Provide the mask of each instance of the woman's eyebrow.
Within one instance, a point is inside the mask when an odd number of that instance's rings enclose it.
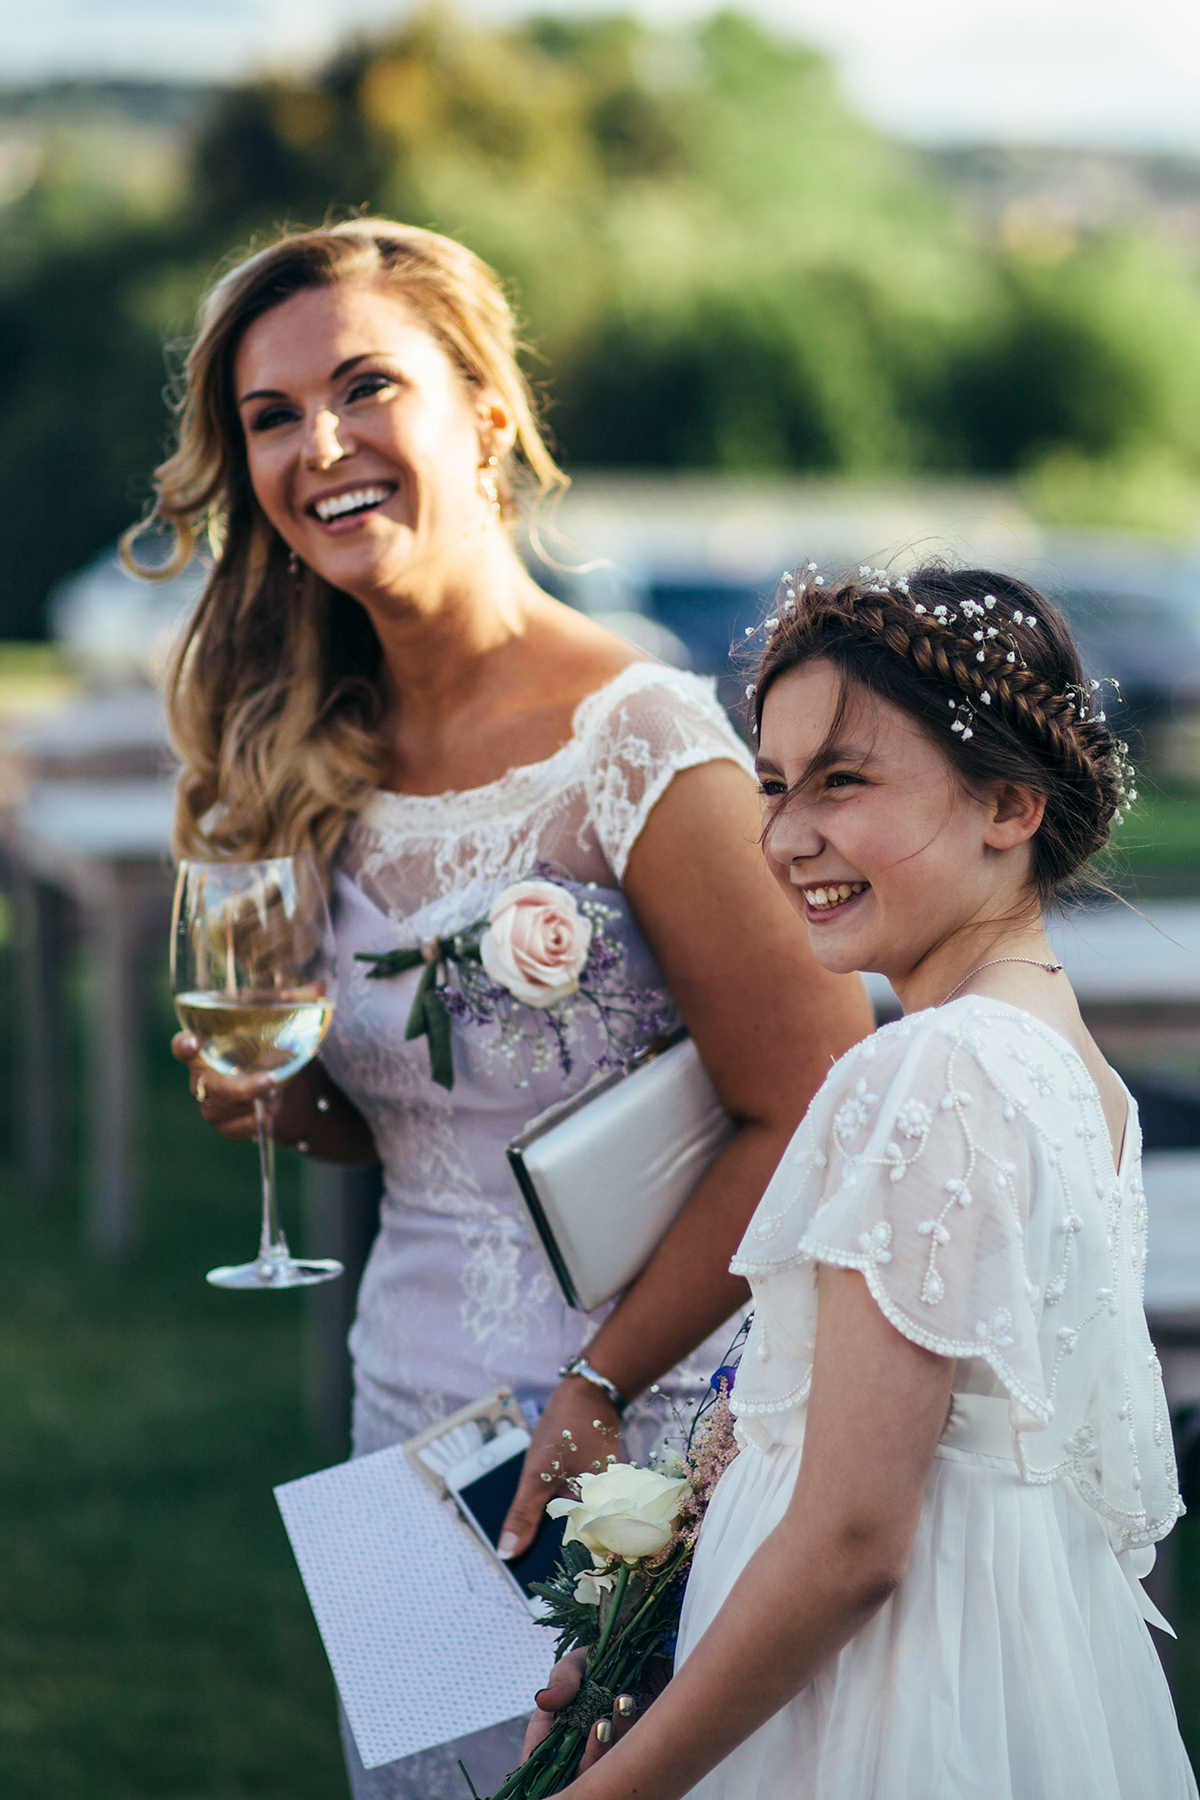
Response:
[[[336,366],[329,378],[336,382],[361,362],[384,356],[386,352],[362,352],[345,359]],[[251,401],[259,399],[283,399],[287,397],[279,390],[259,389],[250,391],[241,397],[239,404],[243,406]]]
[[[259,389],[247,392],[239,399],[239,406],[243,406],[254,400],[262,398],[277,399],[286,398],[280,390]]]

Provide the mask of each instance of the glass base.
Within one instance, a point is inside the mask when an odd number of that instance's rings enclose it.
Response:
[[[216,1268],[208,1272],[206,1279],[210,1284],[221,1287],[244,1289],[280,1289],[311,1285],[337,1278],[343,1274],[343,1264],[333,1259],[295,1259],[287,1257],[265,1261],[261,1260],[241,1265]]]

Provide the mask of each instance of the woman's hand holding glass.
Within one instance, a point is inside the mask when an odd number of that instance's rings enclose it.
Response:
[[[343,1272],[335,1260],[298,1261],[291,1256],[279,1220],[275,1188],[273,1119],[278,1085],[309,1064],[319,1048],[333,1015],[334,963],[332,931],[321,878],[310,856],[300,855],[251,862],[181,863],[176,892],[172,934],[171,971],[176,1010],[184,1029],[175,1052],[190,1065],[192,1090],[210,1120],[232,1138],[258,1135],[263,1207],[259,1254],[253,1263],[210,1270],[208,1278],[214,1285],[237,1287],[287,1287],[329,1280]]]
[[[188,1069],[190,1089],[206,1122],[232,1142],[249,1141],[257,1136],[256,1097],[271,1103],[279,1098],[279,1085],[268,1075],[225,1076],[216,1072],[203,1058],[199,1039],[191,1032],[179,1031],[171,1041],[172,1054]]]

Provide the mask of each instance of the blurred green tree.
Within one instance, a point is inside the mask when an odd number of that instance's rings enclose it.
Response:
[[[939,470],[1021,473],[1044,511],[1073,519],[1098,504],[1110,521],[1132,494],[1130,522],[1162,527],[1165,494],[1184,505],[1200,455],[1200,291],[1193,270],[1134,239],[989,245],[914,159],[847,111],[825,59],[731,11],[668,34],[621,16],[476,27],[435,4],[377,38],[355,40],[311,79],[261,79],[218,93],[194,138],[180,198],[160,214],[100,202],[79,176],[48,176],[0,216],[0,470],[12,520],[0,602],[0,633],[37,634],[46,587],[112,537],[140,503],[164,439],[162,340],[185,331],[207,269],[284,222],[309,223],[362,206],[459,235],[503,273],[519,300],[558,445],[568,463],[873,472]]]

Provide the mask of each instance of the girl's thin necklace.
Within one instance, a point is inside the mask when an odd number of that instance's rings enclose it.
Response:
[[[936,1004],[940,1006],[946,1004],[977,974],[990,967],[1005,963],[1022,963],[1038,967],[1051,974],[1063,972],[1063,964],[1056,962],[1042,962],[1035,959],[1016,956],[1008,956],[990,960],[974,968]]]

